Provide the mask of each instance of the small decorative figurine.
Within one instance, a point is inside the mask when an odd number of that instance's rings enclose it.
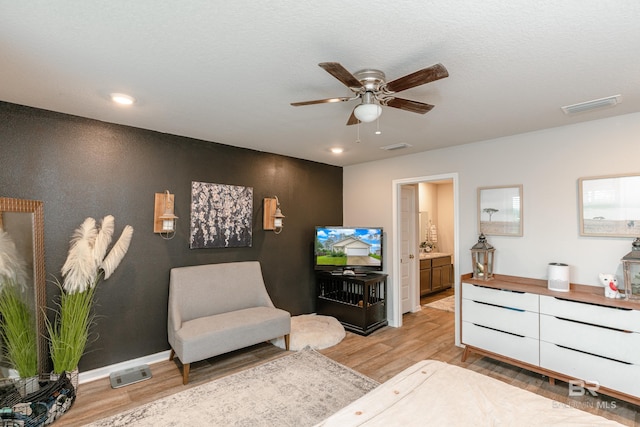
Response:
[[[613,274],[606,274],[600,273],[599,276],[600,281],[604,287],[605,297],[610,298],[622,298],[622,295],[619,293],[618,289],[616,276]]]

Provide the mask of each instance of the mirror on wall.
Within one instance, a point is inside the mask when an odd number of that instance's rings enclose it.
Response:
[[[418,241],[422,242],[426,241],[428,237],[429,221],[429,213],[426,211],[420,211],[419,214],[419,225],[420,233]]]
[[[48,358],[47,344],[45,334],[45,317],[44,308],[46,304],[46,287],[44,252],[44,221],[43,202],[39,201],[0,197],[0,227],[14,243],[18,255],[24,263],[25,301],[33,311],[34,326],[37,334],[38,371],[41,375],[47,372]],[[0,377],[8,371],[6,364],[0,356]],[[0,354],[4,353],[4,349],[0,347]],[[4,345],[0,341],[0,346]]]

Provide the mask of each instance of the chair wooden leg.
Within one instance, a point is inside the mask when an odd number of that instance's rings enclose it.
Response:
[[[188,362],[187,364],[183,364],[183,385],[187,385],[188,383],[189,372],[190,368],[190,364]]]
[[[290,334],[286,334],[284,337],[285,345],[285,349],[288,351],[290,348]]]
[[[175,355],[175,351],[172,349],[171,349],[169,361],[173,361]]]

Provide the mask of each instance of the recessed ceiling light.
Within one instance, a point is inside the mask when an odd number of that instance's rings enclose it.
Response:
[[[113,102],[117,103],[121,105],[131,105],[135,102],[135,98],[129,95],[121,93],[111,93],[110,95]]]
[[[621,95],[616,95],[603,98],[593,100],[570,105],[561,107],[565,114],[574,114],[596,109],[607,107],[611,107],[616,105],[621,102]]]
[[[343,148],[339,147],[333,147],[335,148],[331,148],[331,152],[335,154],[340,154],[344,152]]]

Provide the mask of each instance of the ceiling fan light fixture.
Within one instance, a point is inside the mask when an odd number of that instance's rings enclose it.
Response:
[[[360,122],[367,123],[375,121],[381,115],[382,109],[380,105],[373,103],[362,103],[355,108],[354,113],[356,117]]]
[[[420,70],[388,82],[385,75],[382,71],[374,69],[365,69],[352,73],[337,62],[325,62],[317,64],[352,91],[354,97],[331,98],[291,103],[292,106],[296,106],[349,101],[360,98],[362,102],[354,108],[346,123],[347,126],[371,122],[379,118],[382,111],[382,105],[389,107],[420,114],[425,114],[435,106],[421,102],[396,97],[395,93],[448,77],[448,72],[442,64],[437,64]]]

